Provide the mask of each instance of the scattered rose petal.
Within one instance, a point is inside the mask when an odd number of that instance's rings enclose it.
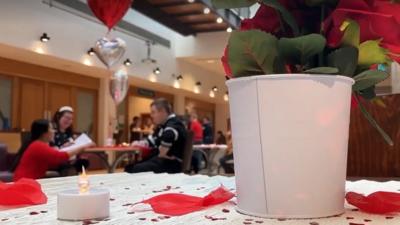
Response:
[[[347,220],[351,220],[355,218],[354,217],[346,217]]]
[[[308,224],[313,225],[319,225],[319,223],[315,222],[311,222]]]
[[[154,219],[156,218],[150,220],[153,222],[158,222],[158,219]]]
[[[121,205],[123,206],[130,206],[134,204],[131,203],[127,203],[125,204]]]
[[[39,213],[34,211],[29,213],[31,215],[38,215]]]
[[[127,214],[134,214],[136,213],[132,211],[128,211],[130,212],[127,212]]]
[[[253,221],[255,219],[248,218],[246,219],[244,220],[246,221]]]
[[[97,224],[98,222],[93,221],[89,220],[84,220],[82,223],[82,225],[88,225],[93,224]]]
[[[42,213],[47,213],[49,211],[42,210],[44,211],[39,211]]]
[[[248,221],[244,221],[243,224],[250,225],[248,224],[252,224],[252,222]]]
[[[384,218],[388,219],[393,219],[395,217],[390,216],[388,216]]]
[[[368,219],[364,219],[364,222],[371,222],[373,220]]]
[[[276,220],[281,221],[286,221],[286,219],[284,218],[279,218]]]
[[[0,221],[7,221],[8,219],[9,218],[4,218]]]
[[[231,211],[228,209],[224,209],[226,208],[222,209],[222,212],[225,213],[229,213]]]
[[[359,209],[351,209],[351,211],[359,211]]]
[[[256,221],[254,222],[260,224],[264,223],[264,221],[263,221],[258,220]]]
[[[139,218],[139,220],[143,220],[143,221],[147,219],[145,218]]]
[[[110,198],[110,201],[114,201],[115,199],[114,198]]]
[[[364,224],[358,223],[354,223],[350,222],[349,225],[366,225]]]

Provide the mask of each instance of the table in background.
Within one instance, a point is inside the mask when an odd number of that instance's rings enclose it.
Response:
[[[225,150],[227,149],[227,145],[208,144],[202,144],[198,145],[193,145],[193,149],[203,150],[201,151],[205,152],[205,156],[207,157],[207,167],[208,175],[212,175],[212,166],[214,162],[215,158],[215,157],[220,150],[226,151]]]
[[[129,214],[129,204],[138,202],[153,196],[165,193],[182,193],[199,196],[204,196],[222,184],[229,189],[235,189],[235,182],[233,177],[226,177],[218,176],[210,177],[202,175],[190,176],[182,174],[164,174],[142,173],[137,174],[115,173],[114,174],[94,175],[89,177],[92,187],[101,187],[108,188],[111,194],[110,205],[110,218],[106,221],[99,221],[98,225],[107,224],[121,225],[130,224],[188,225],[203,225],[207,224],[218,225],[224,224],[235,225],[243,225],[245,221],[249,222],[254,225],[258,224],[273,225],[308,225],[312,224],[327,225],[349,225],[349,223],[371,225],[400,225],[400,215],[372,215],[353,210],[346,205],[346,213],[338,217],[304,220],[284,220],[256,218],[240,214],[235,211],[235,199],[225,203],[197,212],[178,217],[172,217],[168,219],[160,219],[158,215],[151,211]],[[75,225],[82,224],[82,222],[66,222],[57,220],[57,193],[67,189],[77,188],[77,176],[39,180],[48,198],[47,204],[22,208],[0,211],[0,224],[11,225],[39,224],[44,225]],[[364,193],[380,190],[397,192],[400,182],[392,182],[381,183],[366,181],[348,182],[346,190]],[[225,219],[212,221],[205,217],[209,216]],[[363,220],[372,220],[367,223]],[[150,221],[155,218],[157,222]],[[156,193],[152,191],[162,191]]]
[[[125,157],[130,156],[132,155],[136,162],[141,155],[141,149],[135,146],[128,146],[126,147],[93,147],[85,149],[84,154],[93,154],[99,157],[108,170],[108,173],[113,173],[119,164]],[[122,153],[117,156],[115,158],[115,153]]]

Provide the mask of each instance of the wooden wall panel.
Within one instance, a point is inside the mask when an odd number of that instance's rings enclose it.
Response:
[[[348,169],[347,173],[349,176],[382,177],[395,177],[400,176],[400,142],[398,141],[400,137],[400,95],[383,96],[382,99],[386,105],[386,109],[376,104],[366,103],[368,110],[386,132],[390,135],[394,142],[394,146],[389,146],[375,129],[368,122],[357,107],[351,110],[351,117],[349,145],[348,164]]]

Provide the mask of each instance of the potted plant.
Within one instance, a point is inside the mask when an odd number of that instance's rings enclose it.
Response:
[[[369,121],[389,144],[393,144],[391,139],[379,126],[363,106],[365,100],[375,99],[375,85],[388,77],[392,60],[400,61],[400,5],[394,1],[382,0],[212,0],[215,7],[222,8],[237,8],[260,4],[258,11],[253,18],[243,20],[239,31],[234,31],[231,35],[222,60],[226,74],[231,78],[227,83],[229,90],[236,179],[238,198],[238,210],[246,214],[274,218],[312,218],[336,215],[344,212],[344,202],[349,123],[351,101],[359,107]]]

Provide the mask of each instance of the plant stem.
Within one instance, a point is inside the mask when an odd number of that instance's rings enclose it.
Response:
[[[394,144],[392,140],[388,134],[382,129],[372,116],[366,109],[362,104],[357,95],[354,95],[354,96],[359,107],[364,116],[375,129],[377,129],[377,130],[387,143],[388,144],[391,146],[395,145]]]
[[[324,26],[323,22],[325,18],[325,6],[323,3],[320,8],[321,9],[320,18],[320,34],[323,35],[324,31]],[[318,54],[318,67],[323,67],[324,65],[324,51],[323,51]]]

